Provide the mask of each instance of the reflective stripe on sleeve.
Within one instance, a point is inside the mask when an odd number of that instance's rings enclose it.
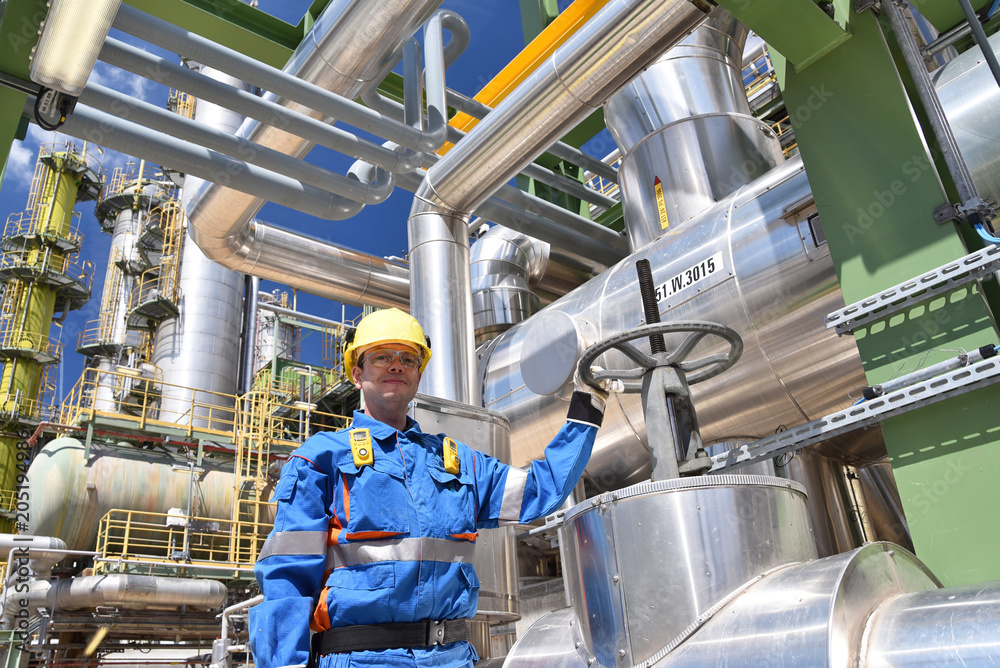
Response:
[[[265,541],[257,560],[260,561],[274,555],[321,555],[327,552],[327,531],[284,531],[274,533]]]
[[[383,561],[428,561],[451,562],[471,562],[475,549],[475,543],[471,542],[428,537],[417,537],[336,544],[328,547],[326,569],[360,565]]]
[[[514,467],[508,467],[507,474],[499,517],[499,522],[502,524],[519,523],[521,510],[524,495],[528,472]]]

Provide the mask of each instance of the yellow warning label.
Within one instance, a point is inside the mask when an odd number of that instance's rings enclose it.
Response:
[[[665,204],[665,198],[661,182],[658,177],[654,177],[654,186],[657,205],[661,225],[661,229],[667,229],[669,226],[668,217]]]

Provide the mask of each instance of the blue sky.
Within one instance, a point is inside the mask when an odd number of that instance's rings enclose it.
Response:
[[[459,12],[469,24],[472,37],[470,48],[447,72],[448,87],[470,95],[474,94],[510,61],[524,46],[518,0],[495,0],[491,3],[472,0],[446,0],[441,6]],[[269,204],[257,216],[270,223],[330,240],[378,256],[400,255],[407,249],[406,220],[412,200],[411,193],[398,188],[386,202],[376,207],[368,207],[355,218],[345,221],[325,221]],[[83,357],[75,352],[79,332],[98,315],[111,237],[102,233],[93,215],[93,203],[81,203],[77,208],[81,215],[80,228],[85,237],[81,259],[94,261],[95,269],[92,297],[85,307],[69,316],[60,333],[54,329],[51,335],[59,336],[65,345],[64,361],[60,368],[60,396],[71,388],[82,371]],[[67,137],[31,126],[24,142],[15,142],[11,149],[4,182],[0,188],[0,214],[3,220],[24,210],[39,143],[65,142]],[[167,90],[163,87],[99,62],[90,80],[160,105],[165,105]],[[258,8],[290,23],[296,23],[312,0],[260,0]],[[340,319],[341,305],[300,293],[298,302],[300,309],[334,319]],[[353,161],[323,149],[314,151],[309,160],[344,172]],[[129,158],[107,150],[101,159],[109,175],[114,167],[123,165]],[[164,56],[171,56],[114,31],[113,36]],[[348,318],[357,313],[357,309],[348,307]],[[280,286],[265,283],[267,290]]]

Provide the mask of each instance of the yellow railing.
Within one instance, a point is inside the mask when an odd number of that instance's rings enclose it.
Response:
[[[82,261],[75,256],[57,254],[52,252],[50,248],[32,250],[4,252],[0,261],[0,269],[27,268],[37,272],[53,275],[64,275],[73,279],[82,285],[89,291],[92,285],[92,274],[93,264],[90,260]]]
[[[618,183],[605,179],[597,174],[590,176],[585,185],[589,188],[609,197],[620,198]],[[617,169],[621,167],[621,156],[619,155],[614,161],[608,164]],[[604,161],[606,162],[611,156],[607,156]]]
[[[142,194],[151,195],[159,199],[174,199],[176,195],[176,187],[166,180],[162,173],[154,172],[152,165],[144,162],[132,163],[117,167],[113,170],[111,178],[107,180],[100,196],[102,200],[123,194]],[[131,188],[132,193],[124,193]]]
[[[776,82],[776,77],[770,57],[769,53],[765,49],[763,56],[759,57],[753,62],[744,67],[742,71],[743,79],[747,96],[750,97],[763,88]]]
[[[793,130],[789,116],[786,115],[784,118],[771,124],[772,129],[774,130],[779,139],[780,139],[782,135]],[[791,143],[787,146],[782,148],[783,153],[787,159],[797,147],[797,141]]]
[[[17,318],[6,315],[0,319],[0,348],[30,351],[55,359],[59,359],[62,353],[63,345],[59,340],[44,333],[25,331],[21,323],[17,322]]]
[[[17,495],[18,493],[16,489],[0,489],[0,511],[10,513],[14,511],[17,500]],[[7,555],[0,555],[0,556],[4,557]]]
[[[182,91],[171,89],[168,96],[167,107],[169,110],[179,115],[189,118],[194,118],[194,97]]]
[[[34,211],[27,211],[23,212],[10,214],[6,222],[3,234],[4,238],[38,233],[38,222]],[[67,233],[57,237],[66,241],[78,249],[83,241],[83,236],[79,230],[80,213],[73,211],[73,220]],[[52,236],[51,231],[44,234]]]
[[[106,371],[92,368],[87,370],[66,396],[61,409],[60,421],[65,424],[78,424],[99,417],[113,418],[133,423],[135,429],[144,430],[153,427],[175,431],[179,430],[191,437],[195,432],[232,438],[236,422],[235,406],[237,398],[233,395],[211,392],[162,383],[142,376],[138,370]],[[171,387],[172,406],[186,405],[186,409],[179,417],[173,409],[167,419],[160,419],[159,399],[161,392]],[[98,391],[102,389],[110,391],[110,397]]]
[[[252,566],[271,527],[272,520],[253,525],[254,533],[252,539],[234,541],[235,522],[225,519],[193,516],[189,518],[182,514],[158,513],[116,509],[108,512],[100,521],[96,551],[101,554],[95,561],[95,573],[112,571],[118,562],[128,567],[129,562],[152,570],[158,565],[189,568],[231,566],[234,571]],[[244,545],[243,550],[233,550],[234,543]]]

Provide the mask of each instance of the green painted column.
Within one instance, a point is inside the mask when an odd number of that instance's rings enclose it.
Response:
[[[915,118],[901,80],[879,21],[871,12],[855,15],[848,2],[837,1],[837,19],[848,26],[851,38],[800,71],[779,57],[775,59],[784,96],[846,301],[852,303],[969,253],[954,225],[936,225],[931,212],[948,198]],[[990,387],[885,421],[882,429],[918,555],[947,586],[1000,579],[1000,533],[991,517],[1000,504],[1000,387]],[[975,286],[960,289],[877,322],[855,333],[869,383],[875,383],[998,340],[994,320],[984,297]]]

